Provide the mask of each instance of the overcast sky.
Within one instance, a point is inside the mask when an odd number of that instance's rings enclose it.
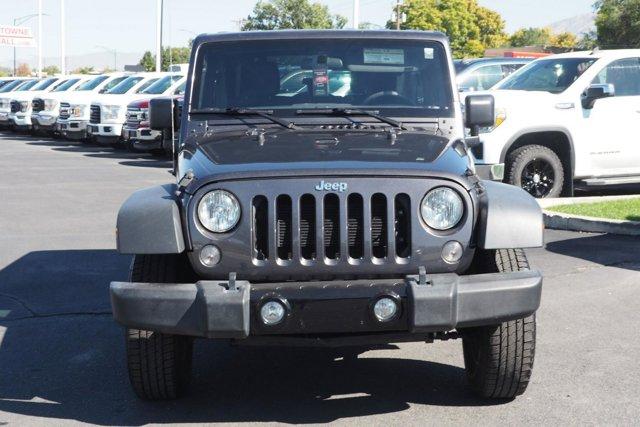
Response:
[[[156,0],[65,0],[66,22],[67,56],[100,52],[99,45],[109,46],[121,52],[140,52],[154,49],[155,9]],[[237,20],[246,17],[252,10],[256,0],[165,0],[165,28],[162,43],[177,46],[184,45],[196,33],[206,32],[233,31],[238,28]],[[505,20],[508,32],[524,26],[543,26],[559,20],[592,11],[593,0],[478,0],[481,4],[499,12]],[[59,56],[60,10],[60,0],[43,0],[43,11],[51,16],[43,17],[43,57]],[[38,0],[0,0],[0,24],[12,24],[15,18],[37,12]],[[389,18],[395,0],[361,0],[361,20],[383,25]],[[343,15],[351,19],[352,0],[318,0],[329,7],[331,12]],[[37,49],[18,48],[18,61],[32,61]],[[10,63],[13,52],[11,48],[0,46],[0,64]],[[30,26],[37,34],[37,20],[33,19],[23,25]]]

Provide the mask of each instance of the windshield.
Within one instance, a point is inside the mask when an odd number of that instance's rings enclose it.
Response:
[[[38,83],[38,80],[32,80],[24,82],[18,87],[17,87],[15,91],[25,91],[29,90],[35,85]]]
[[[184,95],[186,86],[186,81],[185,81],[177,87],[174,93],[176,95]]]
[[[162,94],[172,85],[183,77],[182,75],[173,75],[169,76],[166,76],[158,80],[146,88],[140,93],[149,94]]]
[[[153,79],[149,79],[142,84],[136,91],[136,93],[140,93],[142,92],[157,81],[159,79],[157,78],[151,78]]]
[[[68,80],[63,82],[55,88],[52,92],[62,92],[67,90],[79,81],[81,79],[70,79]]]
[[[535,61],[524,67],[496,86],[494,89],[505,90],[544,91],[552,93],[560,93],[564,91],[588,69],[596,60],[595,58],[557,58],[553,59],[543,59]]]
[[[79,85],[75,90],[78,91],[87,91],[95,89],[101,83],[109,77],[107,76],[98,76]]]
[[[112,94],[125,94],[133,87],[142,80],[143,80],[143,76],[132,76],[125,79],[105,93]]]
[[[196,110],[221,109],[232,107],[277,110],[332,108],[359,108],[369,110],[384,110],[380,114],[429,117],[448,117],[453,115],[451,84],[445,50],[440,43],[427,41],[376,39],[300,39],[294,40],[268,40],[213,43],[203,45],[198,58],[192,105]]]
[[[47,88],[52,84],[58,80],[58,78],[47,78],[49,79],[40,80],[37,84],[33,86],[30,90],[34,91],[43,90]]]
[[[12,91],[15,88],[19,86],[24,83],[25,83],[25,80],[14,80],[2,86],[1,90],[0,88],[0,93],[4,93]]]

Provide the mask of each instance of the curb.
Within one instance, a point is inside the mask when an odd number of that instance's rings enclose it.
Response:
[[[546,228],[552,229],[574,231],[616,234],[634,236],[640,236],[640,222],[635,221],[613,220],[609,220],[598,218],[569,215],[543,210],[544,222]]]

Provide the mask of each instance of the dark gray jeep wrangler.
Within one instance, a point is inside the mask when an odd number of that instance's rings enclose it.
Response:
[[[184,103],[179,115],[171,98],[151,101],[150,125],[158,130],[180,129],[174,163],[176,183],[136,191],[122,206],[117,219],[117,244],[119,252],[134,255],[130,281],[110,283],[114,318],[125,327],[129,373],[134,390],[141,397],[151,399],[175,398],[184,392],[189,380],[194,336],[228,341],[234,344],[310,346],[327,346],[349,354],[386,343],[462,338],[465,364],[471,388],[482,397],[511,398],[524,392],[530,378],[535,348],[535,314],[540,302],[542,278],[539,272],[530,270],[522,248],[542,246],[542,214],[534,199],[520,188],[480,179],[469,151],[478,138],[466,137],[446,37],[440,33],[376,31],[281,31],[198,36],[194,42]],[[493,100],[490,96],[468,96],[465,107],[466,127],[474,129],[494,123]]]

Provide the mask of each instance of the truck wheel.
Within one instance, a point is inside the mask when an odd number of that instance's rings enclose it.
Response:
[[[126,342],[127,364],[130,381],[135,393],[142,399],[153,400],[163,400],[177,398],[184,394],[188,388],[191,372],[193,340],[189,337],[135,329],[126,329]],[[179,257],[171,255],[135,255],[130,272],[130,281],[135,282],[169,283],[178,280]]]
[[[464,359],[467,378],[474,393],[484,398],[494,398],[511,399],[525,392],[529,382],[534,361],[536,332],[535,314],[526,318],[514,320],[495,325],[472,328],[462,330]],[[528,270],[529,266],[525,253],[520,249],[482,251],[477,257],[484,273]]]
[[[507,163],[507,182],[511,184],[522,188],[536,198],[553,197],[559,197],[562,191],[564,183],[564,170],[563,165],[557,154],[552,150],[546,147],[538,145],[527,145],[517,149],[510,154]]]

